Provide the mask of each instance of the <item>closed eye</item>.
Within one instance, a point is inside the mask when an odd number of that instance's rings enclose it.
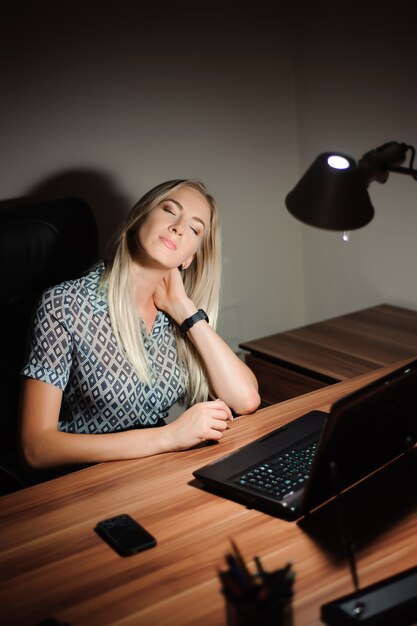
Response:
[[[166,206],[164,207],[162,207],[164,211],[169,213],[173,215],[176,215],[175,211],[170,208],[171,207]]]

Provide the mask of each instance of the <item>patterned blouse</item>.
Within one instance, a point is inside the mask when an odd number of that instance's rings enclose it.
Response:
[[[169,408],[185,395],[186,376],[179,365],[176,340],[172,322],[164,312],[158,311],[152,330],[147,336],[144,324],[142,330],[145,347],[154,377],[152,387],[141,383],[128,361],[118,347],[111,326],[105,289],[99,284],[105,265],[99,264],[81,278],[64,282],[45,291],[40,300],[36,311],[28,358],[21,374],[53,385],[63,390],[63,399],[58,428],[62,431],[80,433],[103,433],[155,425],[161,419],[167,417]]]

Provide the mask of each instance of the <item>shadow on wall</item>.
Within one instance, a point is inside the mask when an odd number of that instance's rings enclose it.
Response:
[[[105,253],[107,244],[117,230],[119,225],[131,207],[131,201],[120,192],[111,176],[91,169],[74,169],[53,174],[27,190],[25,194],[18,198],[9,199],[0,201],[0,207],[4,205],[10,206],[30,202],[38,202],[59,199],[69,197],[80,197],[88,203],[94,214],[98,227],[101,258]]]

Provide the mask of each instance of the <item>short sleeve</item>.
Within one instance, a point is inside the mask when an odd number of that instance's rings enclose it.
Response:
[[[26,364],[20,373],[24,376],[49,383],[64,390],[69,380],[72,360],[72,348],[71,319],[66,304],[66,292],[64,288],[58,286],[45,291],[38,304],[35,314]]]

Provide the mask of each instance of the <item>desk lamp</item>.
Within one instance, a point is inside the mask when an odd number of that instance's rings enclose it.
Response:
[[[343,231],[343,239],[348,240],[350,231],[364,226],[372,220],[374,212],[367,189],[371,182],[386,183],[390,172],[410,175],[417,181],[417,170],[413,169],[415,148],[404,143],[389,142],[365,154],[358,162],[350,156],[337,152],[321,153],[286,197],[285,201],[288,211],[296,218],[305,224],[332,231]],[[417,566],[361,590],[357,574],[355,550],[344,529],[342,516],[339,511],[340,534],[346,548],[351,574],[355,589],[354,593],[335,600],[320,607],[322,621],[330,626],[344,626],[357,625],[372,626],[407,625],[416,623],[417,611],[417,596],[415,592],[417,581]],[[408,151],[412,152],[408,167],[402,166]],[[338,501],[341,494],[335,489]]]
[[[303,223],[323,229],[335,231],[343,231],[343,239],[348,240],[350,231],[364,226],[372,220],[374,212],[367,189],[372,180],[383,184],[387,181],[390,171],[410,175],[417,180],[417,170],[413,169],[415,153],[414,147],[404,143],[390,142],[368,152],[358,161],[347,155],[339,152],[326,152],[319,155],[292,190],[287,195],[285,201],[287,209],[292,215]],[[410,150],[410,161],[407,167],[401,166]]]

